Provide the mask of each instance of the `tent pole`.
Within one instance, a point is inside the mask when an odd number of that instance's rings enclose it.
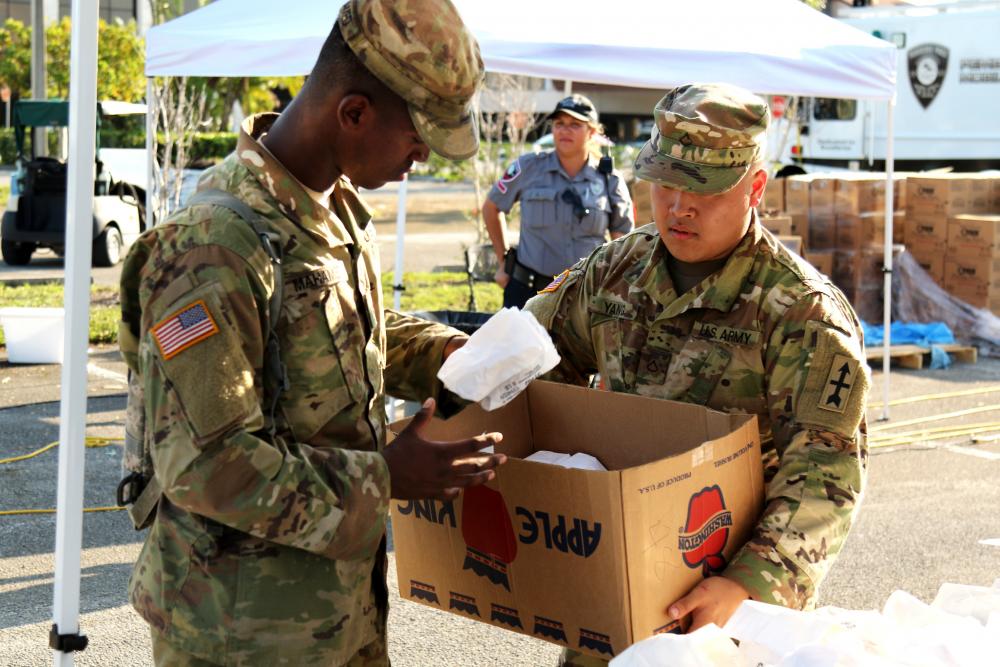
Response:
[[[145,197],[146,217],[146,228],[149,229],[155,225],[155,172],[154,168],[156,144],[156,122],[157,114],[155,94],[154,77],[147,77],[146,84],[146,101],[147,105],[146,120],[146,137],[145,141],[147,162],[146,167],[147,184]]]
[[[406,210],[408,178],[405,174],[399,185],[396,224],[396,240],[393,295],[393,306],[396,311],[400,309],[402,293],[405,289],[403,284],[404,244],[406,221]]]
[[[894,121],[895,95],[887,103],[886,183],[885,192],[884,283],[883,314],[884,333],[883,342],[883,406],[880,421],[889,420],[890,387],[891,305],[892,294],[893,244],[893,217],[894,210],[893,199],[894,181],[893,177],[894,167]]]
[[[53,614],[53,626],[50,640],[55,667],[73,666],[73,651],[86,647],[86,639],[79,636],[80,567],[81,562],[87,385],[87,359],[91,254],[93,235],[93,167],[95,159],[98,3],[88,0],[73,0],[70,61],[69,120],[70,155],[68,160],[64,297],[67,310],[61,377],[58,477]]]

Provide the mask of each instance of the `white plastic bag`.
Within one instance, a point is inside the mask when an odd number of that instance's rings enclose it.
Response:
[[[579,469],[597,471],[607,471],[607,469],[596,457],[583,453],[570,454],[554,452],[546,450],[539,450],[526,457],[525,460],[560,466],[566,468]]]
[[[439,371],[438,376],[449,390],[467,400],[478,402],[487,410],[495,410],[512,400],[532,381],[556,366],[561,360],[548,334],[531,313],[508,307],[497,313],[472,335],[465,345],[450,355]]]
[[[691,633],[680,635],[668,633],[656,635],[634,644],[610,662],[610,667],[736,667],[744,665],[737,648],[731,639],[714,624],[708,624]]]

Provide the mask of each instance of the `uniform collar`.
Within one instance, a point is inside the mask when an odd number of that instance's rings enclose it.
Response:
[[[592,159],[588,156],[587,161],[581,170],[577,173],[575,177],[570,178],[560,163],[558,155],[554,149],[548,153],[547,160],[545,167],[547,171],[558,172],[565,178],[572,182],[586,180],[593,180],[597,178],[598,173],[591,163]]]
[[[723,268],[683,294],[678,296],[668,271],[666,246],[657,233],[653,246],[646,255],[625,278],[630,283],[647,294],[665,308],[656,319],[671,319],[691,309],[712,309],[724,312],[731,311],[753,267],[761,234],[754,211],[749,230],[731,254]]]
[[[354,244],[356,235],[363,235],[372,215],[350,182],[344,177],[340,178],[335,185],[328,207],[324,207],[315,200],[293,174],[286,169],[264,146],[260,141],[278,117],[276,113],[265,113],[248,117],[243,121],[237,143],[236,158],[257,180],[262,188],[274,198],[280,211],[318,241],[330,247]]]

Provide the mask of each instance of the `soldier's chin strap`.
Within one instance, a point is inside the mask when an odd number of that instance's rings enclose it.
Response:
[[[282,306],[283,288],[283,276],[282,267],[283,251],[279,235],[264,229],[259,223],[259,216],[246,204],[230,193],[219,189],[209,189],[196,192],[189,201],[187,206],[200,205],[212,205],[225,208],[233,212],[251,226],[262,245],[270,260],[273,273],[273,290],[269,300],[268,326],[264,358],[264,372],[265,394],[269,402],[267,430],[273,439],[277,430],[276,414],[281,394],[289,388],[287,369],[280,356],[280,345],[276,330]]]

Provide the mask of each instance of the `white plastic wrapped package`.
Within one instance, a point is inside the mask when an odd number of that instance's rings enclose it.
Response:
[[[578,469],[596,471],[607,471],[607,469],[596,457],[583,453],[568,454],[543,450],[539,450],[526,457],[525,460],[560,466],[566,468]]]
[[[500,311],[479,328],[463,347],[451,354],[438,372],[438,377],[449,390],[467,400],[478,402],[485,410],[494,410],[514,399],[532,381],[556,366],[561,360],[548,334],[531,313],[508,307]]]
[[[660,667],[669,665],[671,667],[714,667],[718,666],[737,667],[744,663],[734,642],[714,624],[708,624],[689,634],[681,635],[667,633],[656,635],[631,646],[611,661],[610,667]]]

